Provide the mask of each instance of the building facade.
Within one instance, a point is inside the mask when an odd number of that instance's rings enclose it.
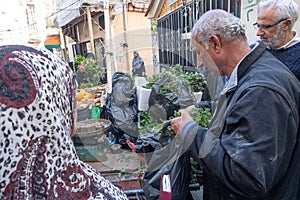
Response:
[[[88,52],[94,53],[96,57],[97,63],[107,69],[107,79],[110,87],[112,74],[119,71],[131,74],[131,65],[134,50],[139,50],[141,55],[144,59],[147,74],[153,74],[152,60],[150,22],[145,16],[149,3],[147,0],[141,1],[131,1],[85,0],[81,1],[65,0],[56,0],[59,12],[58,15],[58,23],[62,30],[65,51],[68,56],[68,60],[71,64],[76,55],[83,55]]]

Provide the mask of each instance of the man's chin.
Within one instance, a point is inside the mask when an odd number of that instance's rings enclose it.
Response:
[[[268,43],[263,43],[268,47],[266,48],[272,49],[276,49],[278,47],[274,46],[274,44]]]
[[[269,40],[267,39],[261,39],[264,43],[265,44],[267,44],[265,45],[269,44]]]
[[[263,40],[262,38],[263,43],[269,48],[272,48],[272,44],[267,40]]]

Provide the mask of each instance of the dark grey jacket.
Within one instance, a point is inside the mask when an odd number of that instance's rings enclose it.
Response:
[[[266,51],[266,46],[261,43],[238,65],[237,76],[238,80],[237,85],[221,95],[216,113],[213,117],[209,130],[199,127],[195,122],[189,122],[183,129],[181,135],[184,145],[189,148],[192,155],[204,167],[204,200],[211,199],[217,200],[226,199],[249,199],[294,200],[300,199],[300,143],[299,122],[300,100],[300,84],[293,74],[278,60]]]

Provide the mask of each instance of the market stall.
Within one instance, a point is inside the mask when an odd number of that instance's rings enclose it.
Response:
[[[105,113],[107,97],[106,84],[99,85],[100,86],[78,90],[77,95],[77,116],[78,114],[77,123],[77,129],[76,133],[73,137],[74,146],[78,155],[81,160],[89,164],[103,175],[107,179],[116,185],[120,187],[125,191],[130,191],[137,190],[142,188],[142,179],[144,166],[137,154],[131,150],[127,149],[122,149],[121,145],[112,143],[108,137],[112,124],[108,119],[106,119]]]
[[[135,200],[137,195],[144,197],[154,196],[160,194],[160,188],[161,175],[169,173],[173,181],[169,183],[173,191],[186,190],[194,190],[199,189],[201,172],[197,164],[188,157],[175,153],[173,144],[174,135],[168,126],[168,121],[179,114],[179,109],[187,107],[197,101],[197,97],[193,93],[197,87],[203,89],[203,77],[198,74],[191,75],[185,74],[181,71],[175,71],[179,69],[174,67],[174,71],[164,72],[156,76],[141,80],[124,73],[118,72],[114,74],[112,91],[109,95],[106,90],[105,84],[99,86],[78,91],[78,105],[82,105],[84,110],[88,106],[88,114],[80,110],[80,106],[78,108],[78,125],[77,132],[74,138],[74,143],[78,154],[81,159],[91,165],[100,172],[112,182],[120,187],[130,196]],[[211,117],[209,110],[202,109],[200,110],[194,110],[191,114],[197,123],[207,126]],[[95,111],[98,106],[100,113]],[[180,196],[180,198],[187,198],[187,196]],[[197,82],[202,85],[196,85]]]

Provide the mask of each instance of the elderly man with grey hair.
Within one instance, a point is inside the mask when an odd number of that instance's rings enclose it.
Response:
[[[187,109],[181,110],[181,116],[173,119],[170,124],[181,142],[183,148],[203,167],[204,175],[204,200],[212,199],[216,200],[225,199],[245,199],[296,200],[300,199],[299,185],[300,181],[300,133],[299,124],[300,102],[300,83],[287,67],[266,50],[264,43],[260,41],[250,47],[247,42],[245,30],[240,19],[223,10],[211,10],[202,15],[193,28],[192,35],[193,46],[199,58],[204,62],[204,66],[214,74],[227,75],[229,79],[222,92],[210,125],[208,129],[199,126],[192,118]]]
[[[253,24],[257,29],[257,36],[259,36],[264,43],[268,46],[268,50],[277,58],[282,62],[291,70],[298,80],[300,80],[300,38],[294,30],[293,32],[293,27],[298,18],[298,7],[296,3],[292,0],[267,0],[265,1],[260,1],[258,5],[258,13],[257,22]]]

